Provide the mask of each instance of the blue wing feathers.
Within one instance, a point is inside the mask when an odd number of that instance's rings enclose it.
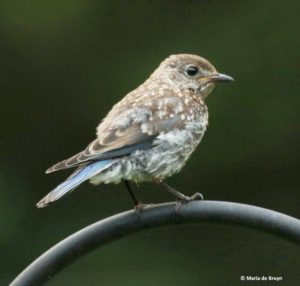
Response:
[[[44,207],[59,199],[67,194],[73,190],[82,183],[92,177],[111,166],[114,162],[114,160],[105,160],[103,161],[99,161],[92,163],[86,165],[81,168],[76,170],[68,179],[59,185],[42,199],[37,203],[37,207],[40,208]]]

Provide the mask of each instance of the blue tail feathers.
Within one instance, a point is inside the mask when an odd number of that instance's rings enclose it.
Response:
[[[111,166],[114,162],[114,160],[104,160],[88,164],[78,169],[65,181],[59,185],[42,199],[38,202],[36,206],[40,208],[46,207],[48,205],[64,196],[73,190],[77,187],[82,183]]]

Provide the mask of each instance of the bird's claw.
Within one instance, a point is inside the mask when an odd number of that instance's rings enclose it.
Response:
[[[194,194],[190,197],[191,199],[192,200],[204,200],[204,196],[200,193],[198,192]]]
[[[142,210],[153,205],[154,204],[146,204],[139,202],[137,202],[139,203],[135,205],[134,208],[135,213],[139,216]]]
[[[179,200],[183,203],[187,203],[191,201],[198,200],[204,200],[204,198],[202,194],[198,192],[196,193],[191,196],[184,196]]]
[[[178,213],[178,211],[182,204],[185,204],[191,201],[200,200],[204,200],[204,198],[202,194],[198,192],[196,193],[191,196],[184,196],[177,200],[176,202],[175,209],[176,213]]]

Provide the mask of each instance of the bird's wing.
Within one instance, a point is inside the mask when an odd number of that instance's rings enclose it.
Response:
[[[109,159],[123,156],[131,153],[136,150],[150,148],[153,146],[153,141],[160,132],[169,130],[180,126],[182,123],[180,119],[180,114],[170,116],[165,111],[176,107],[176,101],[170,99],[167,104],[168,108],[164,108],[164,112],[158,107],[158,103],[154,105],[155,99],[151,107],[139,106],[120,110],[118,106],[111,111],[98,128],[98,138],[89,144],[86,149],[70,158],[60,162],[49,168],[46,173],[77,166],[91,161]]]

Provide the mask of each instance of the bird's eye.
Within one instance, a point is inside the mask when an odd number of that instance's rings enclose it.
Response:
[[[197,67],[190,65],[192,66],[188,66],[186,69],[186,74],[189,76],[195,76],[198,72],[199,71]]]

